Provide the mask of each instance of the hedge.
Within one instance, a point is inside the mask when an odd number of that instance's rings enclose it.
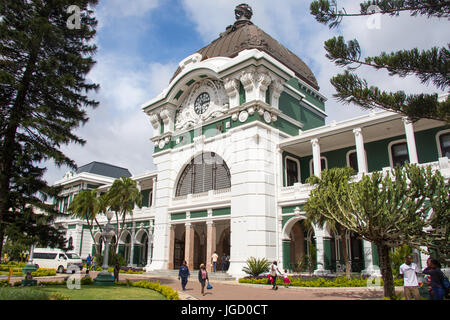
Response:
[[[54,276],[56,275],[56,271],[55,269],[45,268],[40,268],[30,274],[34,277]],[[23,268],[17,268],[13,267],[12,269],[13,271],[12,276],[24,276],[24,274],[22,271]],[[0,271],[7,272],[9,272],[9,267],[5,267],[1,266]]]
[[[179,296],[178,291],[173,290],[170,286],[162,285],[158,282],[140,281],[136,281],[138,282],[127,282],[119,283],[119,285],[130,285],[135,287],[146,288],[157,291],[167,298],[167,300],[179,300]]]
[[[291,282],[288,286],[305,287],[367,287],[367,279],[362,278],[353,278],[347,281],[346,277],[339,277],[326,279],[321,277],[307,279],[307,278],[296,277],[288,276]],[[247,277],[245,278],[240,278],[238,283],[263,284],[268,285],[268,277]],[[403,279],[394,279],[394,286],[403,286]],[[283,279],[278,276],[276,283],[279,285],[284,285]],[[383,285],[383,280],[381,279],[380,285]]]

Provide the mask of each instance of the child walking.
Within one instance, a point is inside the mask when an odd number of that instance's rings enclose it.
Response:
[[[287,271],[288,270],[284,269],[283,280],[285,287],[285,288],[289,288],[288,287],[290,283],[290,280],[288,276]]]

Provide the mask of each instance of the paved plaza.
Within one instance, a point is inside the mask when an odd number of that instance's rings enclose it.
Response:
[[[181,300],[379,300],[383,298],[383,291],[382,287],[376,289],[363,287],[364,288],[316,288],[292,287],[286,288],[280,285],[278,290],[274,291],[269,285],[241,284],[236,281],[221,281],[217,280],[211,281],[212,290],[205,290],[206,295],[202,296],[201,291],[201,287],[197,279],[197,274],[190,277],[185,291],[182,290],[180,281],[176,277],[170,276],[154,276],[150,274],[120,274],[119,279],[121,281],[128,279],[131,281],[146,280],[151,281],[158,281],[163,285],[167,285],[178,291]],[[68,275],[58,275],[55,277],[49,277],[35,278],[39,281],[59,281]],[[396,287],[396,293],[404,292],[402,287]],[[98,272],[91,272],[90,276],[95,278]],[[12,283],[23,278],[12,278]]]

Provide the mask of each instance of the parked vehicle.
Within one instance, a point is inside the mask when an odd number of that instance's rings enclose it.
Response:
[[[69,267],[73,265],[77,266],[81,270],[83,265],[82,260],[76,253],[69,252],[65,252],[59,249],[45,248],[35,248],[33,252],[33,262],[37,268],[49,268],[56,269],[58,273],[64,273]]]

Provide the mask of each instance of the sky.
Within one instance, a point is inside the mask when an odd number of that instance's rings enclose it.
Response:
[[[87,76],[87,80],[100,84],[100,90],[90,95],[101,103],[97,108],[88,110],[89,121],[74,132],[88,142],[83,146],[72,144],[62,146],[61,150],[80,166],[95,161],[104,162],[127,168],[134,175],[156,170],[152,160],[153,143],[149,139],[154,135],[149,119],[141,110],[141,105],[157,96],[168,84],[180,61],[216,39],[227,26],[235,22],[234,8],[244,0],[102,0],[95,10],[98,23],[96,42],[99,50],[95,56],[96,64]],[[296,54],[311,68],[317,79],[322,94],[329,99],[326,103],[327,123],[334,120],[341,121],[368,113],[353,105],[342,105],[333,98],[334,88],[329,81],[334,75],[344,72],[325,57],[324,41],[342,34],[346,40],[357,39],[363,50],[362,57],[379,55],[380,53],[413,48],[425,49],[435,46],[446,46],[448,39],[449,22],[444,19],[420,17],[412,17],[404,13],[396,17],[382,16],[370,27],[367,17],[345,18],[337,29],[331,29],[315,21],[309,10],[310,0],[246,0],[253,9],[252,22]],[[402,78],[389,76],[388,72],[360,66],[357,73],[371,84],[389,91],[403,90],[408,93],[443,93],[430,84],[426,86],[413,77]],[[50,184],[62,178],[69,168],[55,166],[52,161],[41,164],[48,167],[44,177]],[[349,12],[358,12],[359,1],[337,0],[338,6]]]

